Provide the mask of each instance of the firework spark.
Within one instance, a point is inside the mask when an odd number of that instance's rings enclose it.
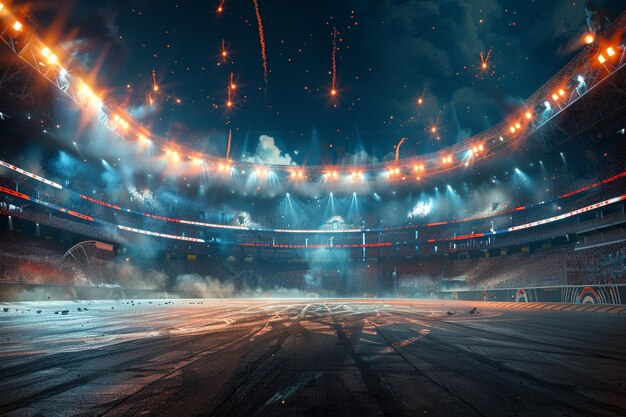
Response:
[[[425,85],[422,91],[422,92],[418,98],[417,103],[418,105],[422,105],[424,101],[425,89],[426,89]]]
[[[395,157],[396,163],[399,159],[399,152],[401,145],[405,142],[405,138],[401,138],[401,139],[397,145],[396,144]]]
[[[223,5],[224,7],[225,0],[220,0],[217,9],[217,13],[222,13],[224,9]]]
[[[223,38],[221,45],[221,55],[223,59],[224,63],[225,62],[228,54],[226,48],[225,44],[225,40]]]
[[[492,48],[489,48],[486,55],[481,51],[480,54],[481,64],[481,68],[484,70],[488,68],[489,60],[491,54]]]
[[[232,96],[231,91],[233,85],[234,87],[233,78],[233,74],[231,71],[231,73],[227,89],[227,107],[231,108],[233,104],[232,100]]]
[[[159,90],[159,86],[156,79],[156,72],[154,68],[152,70],[153,89],[154,92],[158,92]]]
[[[229,129],[228,141],[227,148],[226,159],[228,159],[230,154],[231,145],[232,135],[232,129]]]
[[[331,91],[331,95],[335,96],[337,94],[336,85],[336,52],[337,48],[336,43],[337,31],[335,27],[333,30],[332,53],[332,72]]]
[[[253,0],[258,25],[262,59],[263,63],[264,76],[265,90],[265,96],[267,100],[268,71],[267,68],[267,61],[264,34],[261,16],[259,9],[258,0]]]

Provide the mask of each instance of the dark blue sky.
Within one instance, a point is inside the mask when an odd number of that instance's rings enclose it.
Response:
[[[400,156],[433,151],[491,126],[544,83],[580,49],[580,38],[585,32],[583,1],[523,1],[467,0],[417,1],[260,0],[269,73],[266,97],[258,29],[252,0],[225,0],[223,13],[215,13],[219,1],[170,1],[138,0],[126,2],[78,1],[73,4],[62,2],[60,9],[49,2],[35,3],[34,11],[46,23],[58,22],[67,46],[85,66],[92,67],[101,60],[99,83],[110,88],[110,93],[157,133],[210,152],[225,153],[228,129],[233,128],[233,157],[252,156],[262,134],[275,138],[276,149],[270,147],[260,156],[270,162],[277,162],[275,152],[287,152],[296,163],[362,162],[394,153],[394,145],[403,137],[407,137]],[[337,97],[330,97],[333,28],[337,28]],[[231,110],[226,107],[228,78],[232,70],[237,85]],[[603,6],[615,14],[620,12],[620,1],[606,0]],[[492,49],[487,70],[482,70],[480,55]],[[161,89],[157,95],[151,91],[153,68]],[[222,39],[229,53],[225,62],[220,55]],[[154,106],[146,105],[148,93],[153,94]],[[436,122],[439,128],[435,135],[429,130]],[[416,104],[422,94],[423,105]]]

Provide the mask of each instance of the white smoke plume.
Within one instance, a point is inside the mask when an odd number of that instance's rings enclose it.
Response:
[[[248,162],[264,164],[291,165],[296,165],[296,164],[288,153],[283,153],[276,145],[273,137],[265,135],[260,135],[254,156],[244,157],[244,160]]]

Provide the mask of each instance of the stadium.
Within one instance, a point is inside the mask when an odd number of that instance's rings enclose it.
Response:
[[[626,146],[626,12],[621,2],[521,6],[492,1],[389,1],[386,5],[351,2],[276,2],[219,0],[203,6],[162,2],[67,3],[0,2],[0,291],[2,343],[0,350],[0,415],[140,415],[439,416],[626,416]]]

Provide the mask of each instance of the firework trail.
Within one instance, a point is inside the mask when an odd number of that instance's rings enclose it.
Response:
[[[331,95],[336,95],[337,91],[336,90],[336,49],[337,51],[336,42],[337,32],[336,28],[333,28],[332,54],[332,72],[331,91]]]
[[[226,159],[228,160],[230,152],[231,147],[232,133],[232,129],[229,129],[228,141],[227,148]]]
[[[223,59],[224,62],[226,62],[227,52],[225,44],[225,40],[223,38],[221,45],[221,55]]]
[[[487,69],[488,65],[488,63],[492,49],[493,48],[489,48],[487,53],[485,57],[484,53],[482,51],[480,52],[481,66],[482,69]]]
[[[265,42],[262,21],[260,13],[258,4],[258,0],[253,0],[258,26],[259,32],[259,36],[261,47],[261,52],[263,63],[264,76],[265,90],[265,96],[267,100],[268,71],[267,70],[267,62]]]
[[[223,8],[225,1],[226,0],[220,0],[218,5],[217,10],[218,13],[222,13],[223,12]]]
[[[158,92],[159,91],[159,87],[156,78],[156,72],[154,68],[152,70],[153,89],[154,92]]]
[[[397,145],[396,144],[395,161],[397,162],[399,159],[399,152],[401,145],[405,142],[405,138],[401,138],[401,139]]]
[[[227,107],[232,107],[233,103],[232,99],[233,97],[233,93],[236,88],[236,86],[234,82],[234,74],[232,71],[230,74],[229,81],[227,89],[228,98],[227,103]]]

